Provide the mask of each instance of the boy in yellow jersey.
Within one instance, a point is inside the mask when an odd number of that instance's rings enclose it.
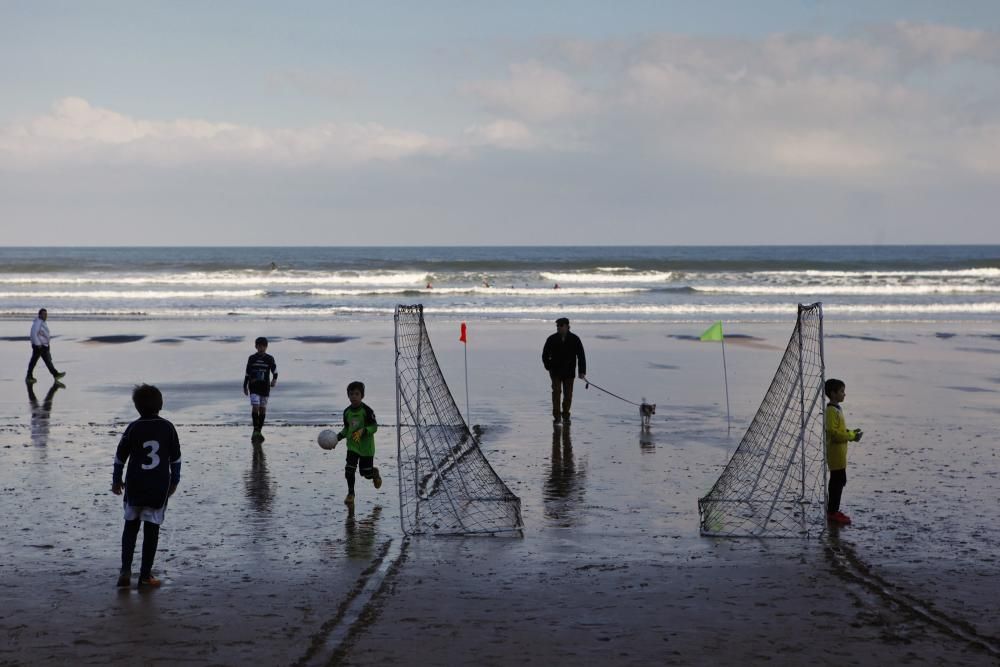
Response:
[[[856,442],[861,440],[863,433],[861,429],[847,430],[844,416],[840,405],[846,398],[846,386],[843,381],[831,378],[827,380],[824,387],[825,393],[829,400],[825,413],[825,433],[827,462],[830,473],[828,489],[828,498],[827,517],[829,522],[840,525],[851,525],[851,518],[839,511],[843,488],[846,484],[847,450],[849,442]]]

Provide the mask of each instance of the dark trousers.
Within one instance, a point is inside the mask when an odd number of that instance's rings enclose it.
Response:
[[[839,512],[843,489],[846,485],[847,478],[846,475],[846,469],[831,470],[828,488],[828,513]]]
[[[142,523],[144,530],[140,571],[140,578],[149,578],[158,544],[159,531],[160,525],[135,519],[130,521],[126,519],[122,537],[122,572],[130,572],[133,560],[133,556],[137,540],[140,523]]]
[[[49,346],[38,346],[32,345],[32,355],[28,367],[26,376],[31,377],[37,362],[41,357],[47,367],[50,373],[54,376],[58,373],[53,364],[51,357]]]
[[[564,418],[569,418],[573,393],[574,377],[562,378],[556,374],[550,372],[552,395],[552,410],[553,418],[557,419],[561,416]],[[561,413],[560,410],[560,397],[561,399]]]

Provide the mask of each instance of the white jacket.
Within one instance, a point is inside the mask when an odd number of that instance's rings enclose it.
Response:
[[[37,316],[32,325],[30,335],[31,344],[34,346],[49,346],[50,342],[50,334],[46,321],[38,317]]]

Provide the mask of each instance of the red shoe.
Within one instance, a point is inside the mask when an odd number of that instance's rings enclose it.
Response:
[[[842,513],[838,511],[836,512],[828,512],[827,518],[830,523],[834,523],[840,525],[849,525],[852,523],[850,518]]]

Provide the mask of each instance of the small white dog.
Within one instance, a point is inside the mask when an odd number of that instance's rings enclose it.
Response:
[[[656,411],[656,405],[647,403],[644,397],[639,408],[642,427],[644,430],[648,430],[650,426],[651,417]]]

